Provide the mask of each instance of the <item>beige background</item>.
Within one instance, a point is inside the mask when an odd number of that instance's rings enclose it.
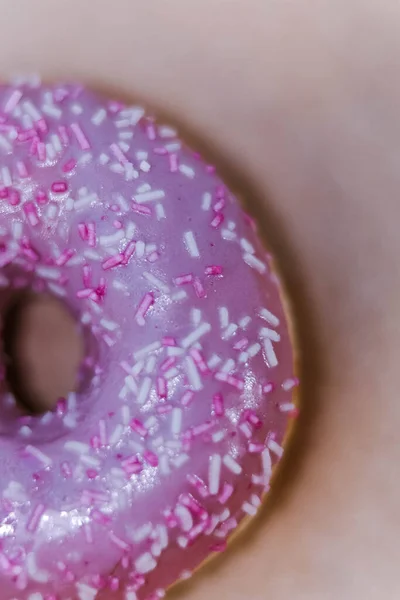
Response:
[[[300,337],[304,409],[298,433],[277,487],[269,516],[264,515],[226,556],[178,591],[183,600],[262,600],[398,599],[400,595],[399,569],[400,547],[400,440],[400,335],[400,2],[391,0],[0,0],[0,74],[37,70],[50,77],[76,78],[122,94],[135,95],[161,108],[201,139],[245,191],[248,199],[262,217],[263,226],[278,257],[294,304]]]

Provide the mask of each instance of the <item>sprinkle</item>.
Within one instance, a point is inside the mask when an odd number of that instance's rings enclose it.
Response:
[[[185,164],[181,164],[180,166],[179,164],[179,170],[182,174],[191,179],[193,179],[195,175],[195,173],[194,169]]]
[[[177,277],[173,280],[175,284],[175,285],[179,286],[192,283],[194,279],[193,274],[185,274],[187,275],[182,275]]]
[[[124,255],[122,254],[117,254],[102,262],[102,267],[104,270],[108,270],[117,266],[121,265],[124,261]]]
[[[193,527],[193,518],[191,513],[188,508],[178,503],[176,507],[174,512],[177,519],[183,531],[186,532],[190,531]]]
[[[267,363],[270,368],[276,367],[278,364],[278,360],[274,351],[271,340],[267,338],[266,337],[263,341],[264,348],[266,360]]]
[[[228,339],[233,336],[236,332],[238,328],[237,324],[231,323],[222,334],[222,338],[225,340]]]
[[[215,454],[210,457],[209,472],[209,491],[211,495],[217,495],[219,490],[220,484],[221,462],[221,457],[219,454]]]
[[[82,150],[88,150],[92,147],[91,146],[81,127],[79,123],[73,123],[70,127],[76,138]]]
[[[1,174],[3,185],[6,187],[11,187],[12,185],[12,179],[10,171],[8,167],[2,167],[1,170]]]
[[[21,99],[23,95],[23,94],[21,90],[13,90],[4,107],[4,113],[10,113],[14,111]]]
[[[223,457],[223,462],[224,464],[230,471],[236,475],[240,475],[242,471],[242,467],[237,463],[231,455],[227,454]]]
[[[94,125],[98,126],[102,124],[105,119],[107,115],[106,110],[103,108],[99,108],[93,115],[91,121]]]
[[[212,228],[216,228],[215,229],[219,228],[222,224],[224,220],[224,217],[222,213],[217,213],[214,217],[210,224]]]
[[[197,369],[195,363],[191,357],[187,356],[185,359],[186,370],[189,382],[194,391],[202,390],[202,385],[201,378]]]
[[[164,190],[153,190],[147,192],[136,194],[134,195],[133,199],[139,204],[162,199],[166,196]]]
[[[187,390],[183,395],[181,399],[181,404],[185,407],[190,405],[193,400],[195,395],[193,391],[189,390]]]
[[[275,331],[271,329],[264,327],[265,328],[261,328],[259,333],[261,337],[265,338],[269,338],[270,340],[275,342],[279,342],[281,338],[279,334]]]
[[[30,533],[36,532],[39,527],[41,519],[44,514],[45,510],[45,506],[42,504],[38,504],[31,514],[26,527],[27,531],[32,532]]]
[[[233,485],[226,482],[225,482],[223,486],[223,489],[218,499],[221,504],[225,504],[230,498],[232,495],[234,491],[234,489]]]
[[[196,240],[193,231],[186,231],[184,234],[184,241],[188,252],[191,257],[196,258],[200,257],[200,255]]]
[[[280,320],[272,313],[267,309],[266,308],[262,308],[259,313],[260,317],[267,321],[271,326],[276,327],[280,324]]]
[[[222,275],[223,271],[223,267],[219,265],[210,265],[212,266],[207,266],[205,270],[205,275],[218,275],[216,276]]]
[[[180,408],[175,408],[172,410],[171,425],[171,430],[172,434],[177,435],[180,433],[182,424],[182,409]]]
[[[56,181],[58,182],[54,182],[51,187],[52,192],[57,193],[64,193],[67,191],[68,187],[67,183],[62,181]]]
[[[142,406],[146,402],[151,389],[152,381],[150,377],[145,377],[140,387],[139,392],[137,398],[137,403]]]
[[[251,516],[255,516],[257,513],[257,508],[248,502],[246,501],[242,504],[242,508],[243,512],[244,512]]]
[[[52,459],[36,447],[31,445],[27,445],[25,449],[25,452],[35,458],[40,462],[46,467],[52,465]]]
[[[296,377],[291,377],[293,378],[289,378],[284,381],[281,386],[284,391],[289,391],[298,386],[299,384],[299,379]]]
[[[211,331],[211,325],[208,323],[202,323],[198,328],[193,331],[186,337],[182,340],[181,344],[182,348],[186,349],[196,342],[202,337]]]
[[[205,211],[209,210],[211,207],[212,200],[212,196],[209,192],[205,192],[203,195],[202,200],[202,209]]]
[[[218,393],[213,395],[213,409],[216,416],[222,416],[225,414],[223,397],[221,393]]]
[[[224,382],[234,387],[240,391],[243,391],[244,387],[244,381],[235,376],[222,372],[218,372],[215,374],[215,378],[219,381]]]
[[[145,437],[148,435],[148,431],[141,421],[135,418],[130,422],[130,425],[131,429],[140,435],[140,436]]]
[[[281,458],[283,455],[284,450],[283,449],[277,442],[272,439],[270,439],[267,444],[270,451],[274,453],[278,458]]]
[[[264,474],[267,480],[270,478],[272,471],[272,464],[269,450],[270,449],[266,448],[265,449],[262,453],[261,458],[262,456],[262,462]]]
[[[148,272],[143,272],[143,277],[150,283],[160,291],[167,293],[170,291],[168,286],[153,274]]]
[[[249,253],[245,253],[243,256],[243,259],[247,265],[259,272],[261,274],[265,273],[266,269],[266,265],[259,259],[254,255]]]
[[[189,353],[193,359],[200,372],[203,374],[209,374],[209,368],[205,360],[203,355],[201,353],[197,348],[191,348],[190,352]]]
[[[201,281],[198,277],[195,277],[193,282],[193,286],[196,294],[198,298],[205,298],[207,294]]]
[[[113,531],[109,531],[109,538],[112,543],[117,547],[125,552],[131,550],[130,545],[117,536]]]
[[[141,301],[135,315],[136,322],[141,326],[145,326],[145,317],[148,311],[153,305],[155,301],[153,293],[150,292],[145,294],[145,295]]]

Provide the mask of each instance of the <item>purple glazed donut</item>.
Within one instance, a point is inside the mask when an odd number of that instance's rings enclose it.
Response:
[[[114,597],[126,600],[161,598],[167,587],[190,574],[208,556],[225,548],[227,540],[245,516],[255,514],[268,487],[272,469],[283,453],[282,444],[291,418],[297,413],[292,397],[297,381],[293,374],[293,351],[277,278],[250,220],[210,165],[181,143],[174,130],[144,115],[144,109],[106,100],[78,85],[47,87],[34,81],[0,88],[0,306],[22,290],[57,297],[74,316],[85,345],[85,358],[80,370],[77,390],[58,402],[54,410],[39,416],[22,414],[4,376],[1,382],[0,452],[2,459],[0,478],[0,580],[3,600],[90,600]]]

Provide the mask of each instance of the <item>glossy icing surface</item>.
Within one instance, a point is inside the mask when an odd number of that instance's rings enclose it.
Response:
[[[144,115],[143,109],[108,101],[78,86],[66,85],[49,88],[33,83],[0,87],[0,308],[21,288],[50,294],[61,299],[75,317],[86,343],[86,358],[79,374],[79,391],[59,401],[56,410],[39,417],[22,416],[3,380],[1,390],[0,451],[2,457],[0,523],[0,577],[4,598],[24,600],[113,597],[129,600],[162,597],[164,589],[194,569],[213,552],[223,550],[230,534],[245,516],[255,514],[268,487],[272,467],[282,455],[282,442],[290,419],[295,413],[291,392],[298,381],[293,377],[293,353],[276,277],[252,223],[210,165],[180,143],[175,131]]]

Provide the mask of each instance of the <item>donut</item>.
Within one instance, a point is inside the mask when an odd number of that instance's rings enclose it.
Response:
[[[0,442],[0,581],[4,600],[90,600],[113,597],[128,600],[160,599],[171,584],[188,577],[205,559],[223,550],[243,519],[256,514],[269,487],[272,470],[282,456],[286,432],[297,412],[294,397],[294,353],[280,285],[269,255],[260,242],[254,223],[217,174],[215,168],[182,143],[173,127],[161,124],[140,107],[111,101],[77,84],[45,85],[35,78],[0,86],[0,313],[21,292],[53,296],[70,311],[84,344],[84,357],[78,372],[76,389],[42,415],[27,414],[16,401],[7,379],[4,349],[2,355]]]

